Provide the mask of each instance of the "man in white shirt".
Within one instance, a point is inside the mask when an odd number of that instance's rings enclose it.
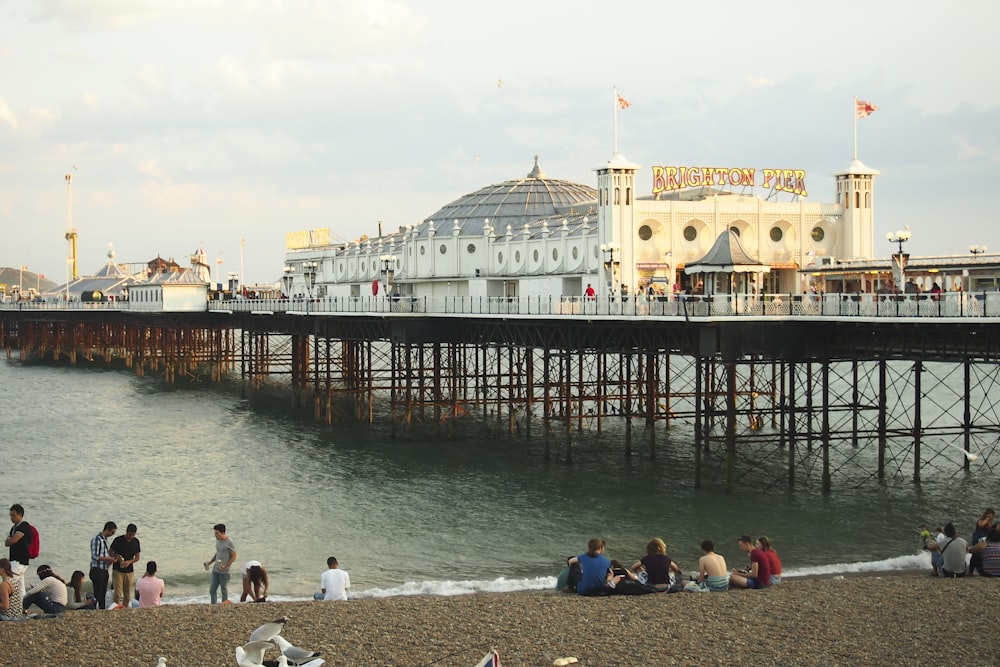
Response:
[[[328,568],[321,576],[321,592],[313,596],[315,599],[327,601],[332,600],[348,600],[347,590],[350,586],[350,578],[346,571],[339,569],[339,565],[337,559],[331,556],[327,561]]]

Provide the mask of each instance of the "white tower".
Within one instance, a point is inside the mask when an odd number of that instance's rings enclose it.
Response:
[[[859,160],[854,159],[843,172],[835,173],[837,202],[843,207],[843,229],[840,256],[846,259],[874,257],[874,240],[873,191],[874,179],[880,172],[865,165]]]
[[[637,277],[635,267],[635,229],[634,220],[635,176],[639,166],[630,162],[619,153],[615,153],[605,166],[596,168],[598,175],[598,205],[597,209],[599,246],[599,294],[619,296],[620,287],[623,283],[632,294],[637,287]]]

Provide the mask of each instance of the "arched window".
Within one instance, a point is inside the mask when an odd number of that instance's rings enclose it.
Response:
[[[614,204],[619,206],[620,202],[620,189],[619,187],[615,187],[614,192]]]
[[[859,208],[861,207],[860,200],[860,192],[855,191],[855,208]]]
[[[631,205],[632,203],[632,189],[630,188],[626,188],[626,205]]]

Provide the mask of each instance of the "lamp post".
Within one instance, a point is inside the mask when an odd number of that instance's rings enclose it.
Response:
[[[607,259],[604,260],[604,265],[609,274],[610,290],[611,295],[615,294],[617,286],[616,284],[615,265],[616,265],[615,254],[621,250],[621,245],[617,243],[600,244],[600,249]]]
[[[905,292],[905,266],[908,255],[903,253],[903,244],[909,240],[911,235],[909,227],[905,226],[903,230],[898,230],[896,233],[890,232],[886,234],[886,239],[891,243],[898,244],[898,253],[894,254],[893,258],[897,260],[899,268],[899,290],[901,293]]]
[[[382,269],[385,276],[384,282],[386,297],[390,295],[391,282],[390,278],[397,260],[397,256],[390,254],[385,254],[380,256],[380,260],[382,265]]]
[[[977,246],[978,245],[970,245],[968,249],[971,254],[975,257],[986,252],[987,248],[981,245]]]
[[[312,298],[314,288],[316,280],[316,271],[319,264],[315,261],[306,261],[302,263],[304,273],[309,289],[309,297]]]
[[[283,269],[284,274],[281,280],[283,284],[285,292],[285,296],[289,298],[291,297],[291,289],[294,278],[294,274],[295,270],[294,266],[285,265]]]

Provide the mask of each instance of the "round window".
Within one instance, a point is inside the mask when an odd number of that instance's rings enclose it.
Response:
[[[552,258],[554,261],[558,261],[559,254],[558,249],[554,248],[553,247],[552,254]]]
[[[771,228],[769,235],[772,242],[779,243],[783,238],[784,234],[781,228],[776,226]]]
[[[821,242],[825,237],[825,230],[821,227],[817,226],[812,229],[811,233],[811,237],[814,242]]]
[[[469,243],[467,247],[467,253],[471,255],[475,253],[476,249],[476,245],[472,243]]]
[[[740,237],[740,230],[738,227],[732,226],[734,227],[730,227],[730,231],[738,238]]]
[[[648,225],[642,225],[638,230],[638,237],[644,241],[648,241],[652,236],[652,228]]]
[[[514,259],[515,263],[520,263],[521,261],[521,253],[518,249],[518,251],[515,251]]]
[[[698,234],[697,230],[694,226],[688,225],[683,231],[683,236],[686,241],[692,242],[696,239]]]
[[[502,252],[498,252],[497,255],[497,259],[498,263],[502,264],[504,260],[504,256]]]
[[[539,260],[539,250],[535,249],[532,256],[533,257],[533,261],[537,263]]]
[[[425,246],[421,246],[420,249],[420,255],[424,255],[426,251],[426,247]]]
[[[577,260],[579,257],[579,249],[577,246],[573,246],[571,250],[571,255],[574,260]]]
[[[443,255],[447,253],[447,247],[444,243],[439,246],[439,253]]]

